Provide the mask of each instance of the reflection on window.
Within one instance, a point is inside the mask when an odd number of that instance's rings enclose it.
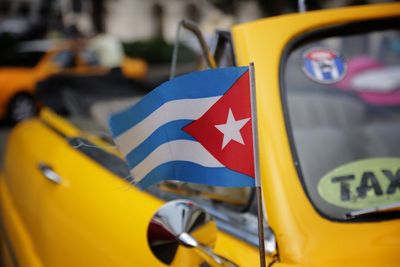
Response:
[[[338,167],[359,160],[400,156],[400,34],[398,30],[386,30],[340,37],[339,36],[321,39],[307,43],[295,49],[289,56],[285,69],[284,77],[286,86],[289,115],[295,146],[306,188],[311,199],[318,208],[331,217],[341,219],[348,209],[332,205],[321,198],[318,192],[318,183],[324,175]]]

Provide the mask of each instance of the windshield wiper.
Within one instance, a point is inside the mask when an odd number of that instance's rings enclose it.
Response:
[[[394,203],[388,204],[371,208],[369,208],[358,210],[352,211],[345,214],[345,218],[348,219],[356,218],[361,217],[365,215],[377,213],[388,210],[400,208],[400,202],[396,202]]]

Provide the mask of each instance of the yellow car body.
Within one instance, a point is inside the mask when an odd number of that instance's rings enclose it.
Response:
[[[78,137],[87,139],[109,155],[118,155],[116,149],[98,137],[82,131],[67,121],[48,110],[43,110],[40,116],[17,125],[10,135],[7,146],[3,171],[0,181],[1,213],[1,249],[4,266],[58,266],[164,266],[152,253],[147,242],[147,228],[152,216],[164,201],[131,185],[78,149],[80,145],[71,145],[71,140]],[[255,62],[258,107],[261,175],[268,223],[275,233],[278,247],[278,256],[267,255],[267,263],[277,267],[310,266],[398,266],[400,259],[400,219],[351,223],[330,220],[321,216],[314,208],[306,195],[296,171],[285,122],[280,92],[280,64],[284,49],[292,39],[308,31],[334,25],[377,18],[400,16],[400,4],[382,4],[369,6],[317,11],[271,18],[236,26],[232,30],[237,65],[246,65],[251,61]],[[230,234],[220,231],[217,238],[215,252],[233,261],[239,266],[259,266],[258,248]],[[43,178],[42,167],[48,167],[61,177],[60,185]],[[182,262],[174,262],[173,266],[198,266],[197,259],[189,257]]]
[[[263,187],[263,193],[267,199],[265,203],[269,221],[276,234],[278,240],[280,260],[286,264],[281,266],[295,265],[299,264],[307,266],[396,266],[400,258],[400,219],[370,223],[348,223],[334,222],[321,217],[312,206],[303,189],[294,165],[294,161],[288,141],[288,137],[281,102],[279,74],[281,60],[285,48],[291,40],[309,31],[324,27],[357,21],[379,18],[391,17],[400,15],[400,4],[385,4],[360,7],[311,12],[292,16],[278,17],[256,22],[240,25],[233,29],[234,41],[238,65],[245,65],[254,60],[256,66],[257,102],[263,104],[258,106],[258,113],[260,124],[259,128],[260,156]],[[265,29],[273,29],[272,34],[267,34]]]

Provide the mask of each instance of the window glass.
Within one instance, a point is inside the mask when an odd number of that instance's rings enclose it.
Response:
[[[75,57],[74,53],[72,51],[64,50],[62,51],[61,51],[54,56],[53,61],[55,64],[61,68],[71,68],[76,66]]]
[[[323,37],[304,42],[293,49],[288,56],[283,72],[290,128],[304,186],[314,206],[326,216],[336,219],[346,219],[353,210],[361,210],[388,205],[400,201],[400,32],[396,29],[385,29],[348,34]]]
[[[86,49],[80,53],[80,55],[85,63],[86,64],[90,66],[99,66],[99,59],[97,54],[93,51]]]

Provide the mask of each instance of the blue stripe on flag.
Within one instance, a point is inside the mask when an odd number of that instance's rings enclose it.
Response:
[[[166,180],[173,179],[194,183],[205,184],[212,186],[239,187],[247,186],[251,187],[255,187],[255,179],[246,175],[233,171],[227,168],[221,167],[214,168],[206,167],[191,162],[181,161],[171,161],[158,166],[148,174],[140,181],[136,185],[141,188],[145,188],[155,183]]]
[[[248,70],[248,67],[229,67],[231,68],[214,69],[183,75],[164,83],[149,93],[137,104],[121,112],[113,114],[109,120],[110,128],[114,139],[141,121],[162,105],[170,101],[180,99],[189,99],[210,97],[223,95],[233,84],[237,80]]]
[[[153,151],[159,146],[165,143],[170,142],[176,140],[194,140],[194,138],[185,132],[181,130],[183,127],[192,122],[192,120],[176,120],[165,124],[152,133],[149,137],[133,150],[126,155],[126,158],[128,162],[128,167],[133,168],[149,155]]]

